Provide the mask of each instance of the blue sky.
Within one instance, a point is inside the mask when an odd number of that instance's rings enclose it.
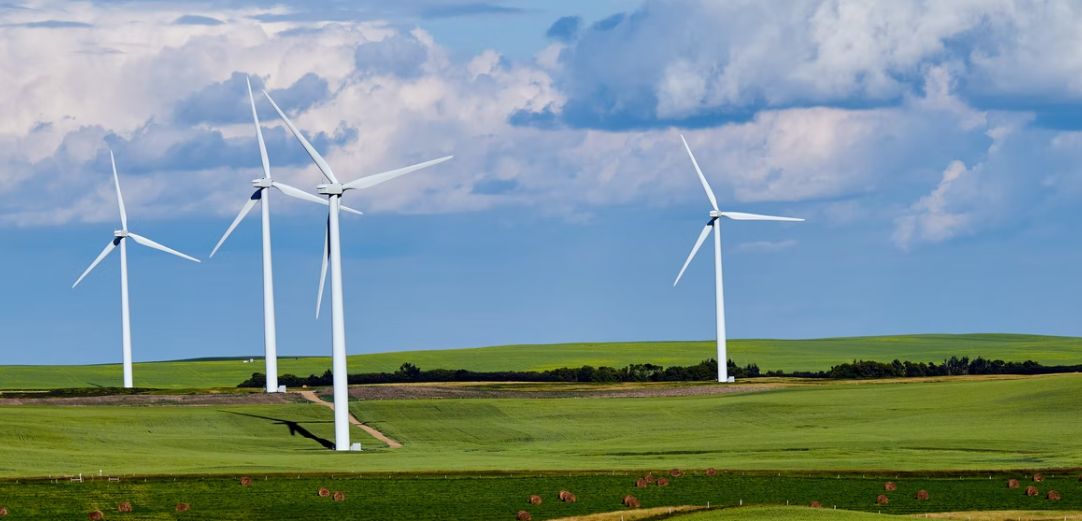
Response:
[[[244,222],[212,261],[205,258],[239,209],[260,169],[244,87],[244,75],[268,89],[345,180],[452,153],[455,160],[348,197],[365,215],[344,217],[343,233],[349,353],[546,342],[705,339],[714,337],[710,251],[702,252],[676,289],[671,285],[710,209],[678,136],[685,134],[724,209],[807,217],[807,223],[725,222],[723,232],[729,331],[734,338],[790,338],[934,332],[1007,332],[1080,335],[1077,221],[1082,215],[1082,58],[1076,54],[1082,12],[1073,3],[1052,1],[944,2],[601,0],[594,2],[416,0],[391,4],[234,1],[209,3],[21,2],[0,6],[0,87],[7,94],[0,102],[0,274],[0,349],[4,363],[104,363],[120,361],[119,260],[110,257],[73,291],[70,287],[119,226],[107,156],[115,151],[132,230],[204,260],[197,265],[137,246],[129,249],[135,360],[259,354],[262,350],[258,218]],[[272,200],[280,351],[298,355],[329,355],[329,319],[314,320],[324,212],[273,193]],[[311,191],[321,177],[263,99],[257,99],[275,178]]]

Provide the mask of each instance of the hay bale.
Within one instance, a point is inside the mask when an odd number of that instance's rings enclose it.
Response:
[[[524,511],[519,511],[516,517],[517,521],[530,521],[532,518],[530,514],[528,512]]]
[[[916,499],[919,500],[926,500],[930,499],[928,492],[925,490],[919,490],[917,494],[916,495]]]
[[[640,478],[635,481],[635,486],[639,488],[646,488],[648,485],[647,481],[644,478]]]
[[[566,501],[566,496],[570,495],[571,494],[569,491],[565,490],[561,490],[558,495],[558,498],[562,501]]]
[[[247,487],[253,486],[252,485],[252,479],[249,477],[242,477],[240,481],[241,485]]]
[[[1034,482],[1043,482],[1044,478],[1042,474],[1037,473],[1033,475],[1032,480]]]
[[[885,505],[889,503],[889,501],[888,496],[880,494],[882,495],[878,495],[876,499],[876,503],[881,505]]]
[[[657,480],[656,479],[653,475],[649,473],[643,477],[645,479],[647,483],[653,483]]]
[[[718,473],[717,472],[714,468],[710,468],[706,470],[706,475],[709,476],[714,476]],[[1080,477],[1080,481],[1082,481],[1082,477]]]
[[[132,505],[128,502],[122,502],[117,506],[117,511],[121,513],[128,512],[132,512]]]
[[[1039,493],[1037,488],[1033,486],[1027,486],[1025,490],[1025,495],[1028,496],[1038,496]]]
[[[184,511],[190,511],[190,505],[185,503],[180,503],[176,505],[175,510],[179,512]]]
[[[887,491],[896,491],[897,488],[894,482],[886,482],[884,485],[884,490]]]
[[[573,493],[569,493],[564,497],[563,501],[566,502],[570,502],[572,503],[577,502],[577,498]]]
[[[626,506],[627,506],[630,500],[634,498],[633,496],[629,495],[625,495],[622,501],[622,503]]]
[[[0,517],[6,517],[8,514],[8,509],[5,507],[0,507]]]
[[[684,474],[678,469],[674,469],[670,471],[670,476],[673,477],[680,477]]]
[[[1061,498],[1060,494],[1057,492],[1053,490],[1048,492],[1046,498],[1049,500],[1060,500]]]
[[[823,506],[817,501],[812,501],[809,505],[809,507],[816,508],[820,508]]]
[[[541,504],[542,500],[541,496],[537,495],[531,495],[528,499],[528,503],[531,504]]]
[[[666,487],[669,483],[668,479],[664,478],[661,478],[657,480],[657,485],[661,487]]]
[[[637,508],[641,507],[640,501],[636,498],[629,495],[624,497],[624,505],[629,508]]]
[[[1020,487],[1020,484],[1018,480],[1014,479],[1010,479],[1008,482],[1008,487],[1012,489],[1016,489]]]
[[[336,501],[345,501],[345,494],[339,491],[335,491],[333,495],[333,500]]]
[[[321,497],[328,497],[331,495],[331,491],[325,487],[321,487],[318,491],[318,496]]]
[[[104,514],[100,510],[96,510],[88,513],[88,519],[92,521],[100,521],[104,519]]]

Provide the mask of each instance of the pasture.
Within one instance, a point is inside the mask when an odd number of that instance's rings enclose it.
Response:
[[[764,370],[824,370],[833,365],[860,359],[888,362],[895,359],[937,363],[952,356],[965,356],[1016,361],[1033,360],[1046,365],[1082,365],[1082,338],[994,334],[968,335],[920,335],[838,338],[807,340],[729,340],[729,356],[740,365],[756,363]],[[715,355],[714,341],[694,342],[633,342],[495,346],[482,348],[381,353],[349,356],[349,372],[392,372],[406,361],[425,369],[467,369],[481,371],[516,370],[542,370],[583,365],[621,367],[634,363],[651,363],[664,366],[696,364]],[[254,364],[233,360],[135,363],[134,382],[136,387],[174,389],[234,387],[253,373],[265,371],[262,361],[258,356]],[[119,364],[79,366],[0,366],[0,389],[38,389],[113,386],[121,385],[121,369]],[[330,368],[330,358],[304,358],[280,357],[278,372],[298,375],[321,374]]]

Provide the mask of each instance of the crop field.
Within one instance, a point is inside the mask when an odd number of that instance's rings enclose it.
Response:
[[[67,480],[0,481],[0,500],[11,513],[10,519],[43,519],[76,518],[93,510],[108,512],[107,519],[294,520],[372,520],[393,518],[397,520],[511,520],[519,510],[526,510],[537,520],[627,510],[621,502],[625,494],[637,497],[644,508],[687,505],[735,507],[740,504],[806,505],[815,500],[827,507],[819,512],[801,508],[725,509],[686,515],[685,520],[768,519],[770,514],[793,514],[789,519],[863,519],[860,515],[833,511],[838,509],[889,514],[902,514],[983,509],[1075,511],[1082,507],[1082,486],[1077,475],[1050,477],[1038,485],[1043,494],[1028,498],[1021,489],[1008,489],[1006,479],[1025,477],[1020,474],[968,475],[953,476],[824,474],[794,475],[724,473],[711,477],[700,471],[690,471],[680,478],[668,477],[668,471],[654,470],[655,475],[671,480],[668,486],[635,487],[633,480],[641,475],[621,472],[514,474],[440,474],[254,475],[253,487],[241,487],[238,476],[121,478],[120,483],[99,479],[73,483]],[[343,502],[316,495],[320,487],[346,494]],[[577,496],[574,504],[557,500],[558,491],[567,489]],[[135,511],[123,515],[115,513],[118,502],[131,502]],[[1046,500],[1043,491],[1060,491],[1063,500]],[[188,503],[192,511],[177,515],[175,504]],[[542,496],[541,505],[526,504],[531,493]],[[897,484],[897,492],[883,492],[887,479]],[[930,500],[915,500],[917,490],[929,491]],[[874,503],[880,493],[890,498],[888,506]]]
[[[1070,468],[1082,466],[1082,442],[1076,433],[1082,429],[1082,374],[1007,379],[962,379],[931,383],[891,383],[796,386],[758,392],[666,398],[371,400],[352,402],[352,413],[405,446],[391,450],[355,428],[352,436],[370,451],[338,454],[323,449],[332,437],[332,411],[314,404],[180,407],[76,407],[0,406],[0,475],[13,477],[81,473],[158,474],[239,472],[392,471],[499,471],[517,469],[634,469],[712,466],[721,469],[817,469],[916,470]]]
[[[729,340],[729,356],[740,365],[755,363],[765,370],[824,370],[833,365],[859,359],[888,362],[894,359],[937,363],[952,356],[979,356],[1010,361],[1034,360],[1047,365],[1082,365],[1082,342],[1081,338],[1022,335],[977,334],[973,335],[921,335],[841,338],[809,340]],[[425,369],[468,369],[480,371],[513,370],[540,370],[588,365],[622,367],[632,363],[651,363],[666,366],[696,364],[715,355],[714,342],[683,342],[579,343],[543,345],[516,345],[466,349],[379,353],[349,356],[350,372],[391,372],[407,361]],[[137,363],[134,370],[135,386],[170,389],[233,387],[254,373],[265,371],[262,361],[258,357],[253,365],[240,360]],[[41,389],[79,387],[118,386],[122,380],[120,364],[84,366],[0,366],[0,389]],[[279,361],[280,373],[302,376],[321,374],[331,367],[330,358],[298,358],[282,357]]]

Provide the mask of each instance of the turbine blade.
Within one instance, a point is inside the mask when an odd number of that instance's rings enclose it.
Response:
[[[702,184],[713,207],[715,211],[719,211],[719,209],[713,192],[695,159],[684,137],[680,136],[691,159]]]
[[[129,232],[129,237],[136,241],[137,243],[165,252],[199,263],[199,260],[174,250],[149,239]]]
[[[405,174],[421,169],[452,159],[454,156],[448,156],[437,159],[411,166],[364,177],[343,185],[343,189],[362,189],[374,186]]]
[[[272,182],[272,186],[278,189],[287,195],[300,199],[324,205],[328,205],[328,201],[325,199],[288,185],[276,181]]]
[[[721,212],[722,216],[735,220],[754,220],[777,221],[798,222],[802,222],[806,219],[800,218],[783,217],[735,212]]]
[[[122,225],[123,230],[127,230],[127,219],[125,207],[122,196],[117,173],[113,153],[110,149],[110,155],[114,177]]]
[[[363,212],[359,211],[343,205],[340,205],[340,210],[342,210],[359,215],[364,215]]]
[[[252,195],[242,208],[239,214],[217,244],[210,255],[211,259],[227,238],[241,221],[249,212],[261,199],[262,192],[263,188],[260,188],[252,194]]]
[[[264,178],[270,179],[269,161],[264,140],[262,135],[251,89],[250,80],[246,77],[253,116],[261,157],[262,164],[264,172]]]
[[[116,236],[105,248],[101,253],[85,271],[72,286],[72,288],[76,287],[83,279],[88,274],[119,244],[122,238]]]
[[[317,300],[316,318],[318,319],[320,313],[321,305],[328,265],[329,249],[329,220],[325,229],[324,253],[323,257],[319,289]]]
[[[263,92],[276,111],[284,121],[287,126],[299,141],[324,175],[331,183],[338,184],[338,181],[334,175],[330,167],[321,156],[292,123],[264,89]]]
[[[676,286],[688,266],[711,231],[712,227],[716,224],[717,220],[713,218],[704,228],[690,254],[679,273],[674,283],[674,287]]]

